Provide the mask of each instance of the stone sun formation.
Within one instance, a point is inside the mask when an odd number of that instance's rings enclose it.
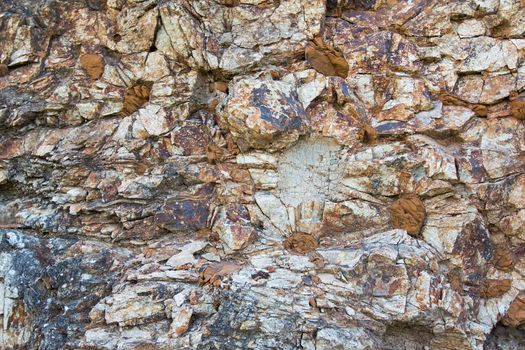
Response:
[[[0,348],[8,350],[300,349],[313,350],[516,350],[525,346],[525,0],[1,0],[0,9]]]

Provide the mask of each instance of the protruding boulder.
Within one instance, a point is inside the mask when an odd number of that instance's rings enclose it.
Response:
[[[285,148],[295,142],[304,131],[305,127],[305,113],[294,86],[285,82],[252,78],[247,78],[236,82],[230,88],[231,92],[221,116],[221,121],[230,131],[241,149],[253,148],[274,151]]]

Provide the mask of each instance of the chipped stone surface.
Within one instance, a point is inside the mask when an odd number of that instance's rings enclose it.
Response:
[[[523,0],[328,0],[198,0],[194,1],[128,0],[5,0],[0,2],[0,315],[0,349],[152,350],[157,349],[275,349],[482,350],[521,349],[525,340],[525,9]]]

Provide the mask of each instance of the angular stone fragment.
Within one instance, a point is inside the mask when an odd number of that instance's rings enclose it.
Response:
[[[192,308],[188,306],[182,306],[184,307],[179,307],[172,310],[172,322],[170,326],[170,332],[175,336],[180,336],[184,334],[188,330],[193,312]]]
[[[521,291],[512,302],[507,312],[502,320],[503,324],[514,327],[517,327],[525,322],[525,293]]]
[[[97,80],[101,77],[104,70],[105,65],[103,56],[99,54],[85,54],[80,57],[80,63],[83,68],[86,72],[93,80]]]
[[[194,254],[202,250],[207,246],[206,242],[199,241],[195,241],[184,245],[180,248],[180,252],[172,256],[166,261],[166,265],[172,267],[176,269],[181,268],[187,265],[196,264],[197,260],[194,256]]]
[[[143,2],[132,2],[126,5],[125,10],[119,12],[119,16],[116,20],[116,32],[109,44],[111,48],[123,53],[128,54],[141,51],[143,52],[149,50],[153,43],[157,29],[158,12],[156,7],[148,0]]]
[[[191,200],[175,200],[173,201],[169,201],[160,208],[159,212],[155,214],[154,220],[155,224],[165,228],[171,231],[190,230],[198,230],[207,227],[207,223],[209,212],[209,204],[207,201]]]
[[[153,300],[150,294],[151,292],[143,289],[142,294],[138,294],[134,291],[127,291],[122,293],[116,294],[104,301],[107,305],[105,312],[105,319],[108,324],[117,323],[122,326],[140,324],[148,321],[147,319],[161,318],[164,311],[164,306],[161,302]]]
[[[343,78],[347,77],[349,69],[349,66],[342,53],[334,48],[329,46],[320,38],[316,38],[306,46],[305,53],[306,59],[313,68],[319,72],[327,76],[339,76]]]
[[[283,204],[281,200],[273,194],[269,192],[257,192],[254,196],[255,201],[262,212],[268,219],[270,221],[270,225],[274,226],[278,230],[284,235],[290,228],[290,224],[288,214],[286,208]]]
[[[244,248],[256,238],[256,229],[252,226],[249,213],[244,206],[237,204],[232,204],[225,209],[217,223],[213,228],[214,231],[218,232],[220,238],[226,247],[234,251],[240,250]]]
[[[418,195],[408,195],[397,200],[390,205],[391,220],[393,227],[406,230],[410,235],[414,236],[418,235],[425,220],[426,212],[424,205]]]

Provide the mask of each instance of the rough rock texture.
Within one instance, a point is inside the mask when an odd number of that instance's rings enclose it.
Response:
[[[525,341],[525,3],[519,0],[36,0],[0,0],[0,292],[0,349],[55,349],[117,350],[138,349],[477,350],[522,349]]]
[[[405,196],[393,202],[390,206],[390,213],[392,224],[395,228],[400,228],[405,230],[409,234],[413,236],[417,236],[425,220],[426,212],[423,201],[416,195],[408,195],[410,196]]]
[[[329,47],[320,39],[316,38],[307,45],[305,49],[305,56],[307,61],[314,69],[327,76],[339,76],[343,78],[347,77],[349,68],[348,64],[341,52]]]
[[[104,59],[102,55],[98,54],[86,54],[81,56],[79,61],[82,66],[90,77],[95,80],[100,78],[104,70]]]

